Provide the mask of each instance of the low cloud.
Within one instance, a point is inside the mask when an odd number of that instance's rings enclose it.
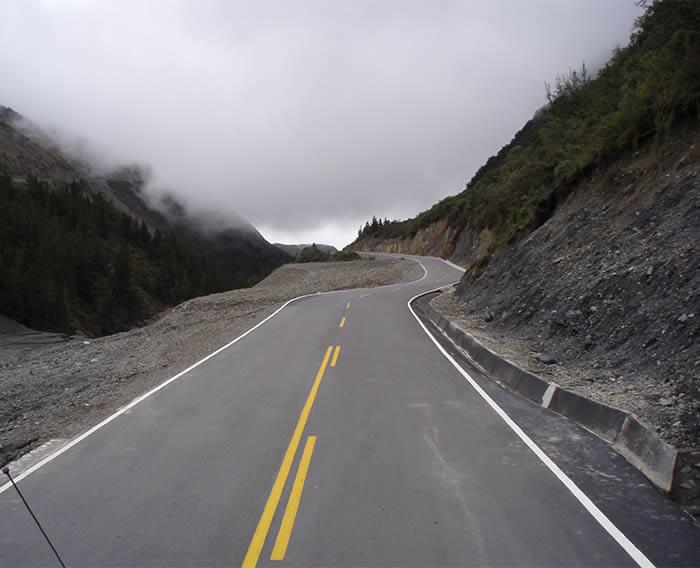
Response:
[[[107,163],[133,162],[150,164],[153,187],[170,189],[189,207],[245,216],[271,240],[328,242],[344,246],[367,216],[405,217],[459,190],[487,157],[497,151],[544,101],[544,81],[585,61],[593,68],[602,64],[616,45],[625,43],[639,9],[632,1],[434,2],[430,1],[254,2],[152,0],[148,1],[20,0],[4,4],[0,24],[0,104],[11,106],[38,123],[89,141]]]

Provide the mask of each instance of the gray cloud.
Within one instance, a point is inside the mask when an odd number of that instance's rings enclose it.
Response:
[[[497,151],[544,101],[544,81],[585,61],[592,69],[606,61],[613,47],[626,42],[633,20],[640,12],[632,0],[512,1],[453,2],[443,1],[250,2],[153,0],[149,1],[18,0],[3,3],[0,25],[0,104],[9,105],[37,122],[88,139],[108,160],[145,162],[152,166],[154,186],[170,188],[192,208],[239,212],[272,239],[330,241],[340,246],[350,241],[359,223],[372,214],[393,218],[410,215],[459,190],[487,157]]]

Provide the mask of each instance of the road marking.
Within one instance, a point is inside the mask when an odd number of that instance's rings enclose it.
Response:
[[[338,359],[341,347],[339,345],[335,347],[335,349],[331,363],[330,367],[335,367]]]
[[[455,269],[461,272],[466,272],[466,269],[450,261],[445,259],[441,259],[443,262]]]
[[[611,537],[615,540],[641,568],[654,568],[654,564],[622,533],[590,499],[545,453],[478,384],[455,360],[440,344],[416,314],[411,305],[413,301],[422,296],[440,290],[439,288],[416,295],[407,302],[409,310],[426,334],[438,349],[496,413],[563,484]]]
[[[314,448],[316,440],[316,436],[309,436],[307,439],[292,488],[289,499],[273,549],[270,560],[284,560],[297,513]]]
[[[269,496],[243,562],[242,567],[247,568],[254,568],[257,564],[261,552],[290,470],[304,429],[319,387],[329,362],[333,346],[328,346],[306,401],[300,415]]]
[[[349,310],[351,305],[351,304],[349,301],[346,305],[346,310]]]
[[[339,324],[339,328],[343,328],[345,324],[346,320],[346,318],[347,317],[343,316]]]
[[[72,448],[123,414],[127,413],[132,408],[173,382],[179,379],[191,371],[244,338],[273,318],[292,303],[302,299],[323,295],[347,293],[348,289],[312,293],[298,296],[287,301],[271,314],[228,343],[205,356],[185,369],[146,392],[136,397],[130,402],[70,441],[40,461],[14,477],[15,482],[19,482]],[[397,286],[401,287],[422,282],[427,276],[427,271],[419,260],[407,257],[420,265],[424,272],[422,277],[412,282],[382,285],[373,289],[389,288]],[[12,484],[8,481],[0,487],[0,494],[11,488]],[[357,288],[351,290],[363,290],[363,288]],[[362,298],[371,295],[366,294]]]

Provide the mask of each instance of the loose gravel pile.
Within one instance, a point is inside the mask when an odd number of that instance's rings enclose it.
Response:
[[[146,326],[98,339],[79,338],[17,351],[0,349],[0,464],[10,461],[48,439],[70,437],[84,430],[143,392],[172,376],[233,339],[274,311],[287,300],[304,294],[341,289],[372,287],[415,280],[422,276],[422,269],[414,261],[399,259],[365,259],[351,262],[292,264],[283,266],[253,288],[231,291],[192,299],[177,306]]]

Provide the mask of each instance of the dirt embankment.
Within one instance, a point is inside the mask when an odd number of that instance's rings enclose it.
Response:
[[[494,252],[471,265],[455,292],[434,300],[434,307],[469,330],[491,348],[552,381],[602,401],[632,411],[677,447],[700,447],[700,173],[700,136],[696,132],[682,140],[637,154],[590,178],[560,206],[546,223],[523,239]]]
[[[445,258],[451,258],[455,249],[455,239],[456,235],[454,229],[448,224],[446,219],[442,219],[419,230],[414,235],[407,237],[399,237],[388,239],[373,237],[364,237],[351,244],[347,249],[360,252],[367,251],[402,254],[411,254],[437,256]]]
[[[316,292],[362,287],[370,287],[415,280],[423,274],[420,266],[411,260],[378,259],[333,263],[290,264],[283,266],[253,288],[194,298],[177,306],[149,325],[126,332],[92,340],[78,339],[17,350],[0,348],[0,394],[3,402],[0,406],[0,463],[6,463],[47,439],[70,437],[85,429],[146,390],[182,370],[239,335],[293,297]]]

